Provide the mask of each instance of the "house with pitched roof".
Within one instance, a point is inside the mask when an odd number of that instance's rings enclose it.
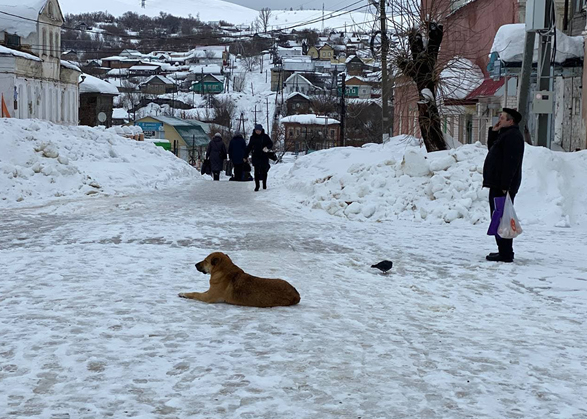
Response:
[[[162,94],[173,93],[177,92],[177,85],[173,81],[166,77],[161,75],[153,75],[143,82],[138,85],[139,89],[141,93],[158,95]]]
[[[326,116],[311,114],[300,114],[288,116],[281,118],[281,123],[284,127],[285,133],[285,146],[287,151],[302,152],[306,152],[335,147],[340,142],[340,122],[332,118]]]
[[[285,83],[284,92],[288,94],[290,93],[297,92],[302,93],[306,95],[310,95],[315,93],[319,89],[310,82],[307,78],[302,75],[298,73],[293,73],[290,77],[286,79]]]

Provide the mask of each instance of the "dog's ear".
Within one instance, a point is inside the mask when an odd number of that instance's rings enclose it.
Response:
[[[220,264],[220,258],[218,257],[213,257],[211,261],[211,265],[214,266],[216,266],[219,262]]]

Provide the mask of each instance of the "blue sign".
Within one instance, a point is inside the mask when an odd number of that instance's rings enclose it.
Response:
[[[135,122],[135,125],[140,126],[144,132],[147,131],[163,131],[163,123],[157,122]]]

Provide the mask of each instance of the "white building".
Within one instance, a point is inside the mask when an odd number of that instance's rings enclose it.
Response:
[[[298,92],[306,95],[310,95],[315,93],[319,89],[310,82],[310,81],[300,74],[294,72],[285,82],[284,92],[288,94],[295,92]]]
[[[10,14],[0,14],[0,91],[10,117],[23,118],[38,118],[64,124],[77,124],[79,108],[78,78],[81,72],[77,67],[61,60],[61,28],[64,18],[57,0],[0,0],[0,10]],[[13,18],[18,15],[26,19]]]

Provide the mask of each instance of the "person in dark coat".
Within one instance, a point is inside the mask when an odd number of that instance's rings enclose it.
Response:
[[[494,197],[504,197],[508,192],[513,202],[521,184],[522,176],[522,165],[524,150],[524,137],[518,125],[522,118],[521,114],[514,109],[504,108],[497,123],[489,130],[487,146],[489,150],[485,160],[483,171],[483,187],[489,188],[489,202],[491,214],[494,214]],[[490,261],[514,262],[513,239],[504,239],[495,235],[499,253],[491,253],[485,258]]]
[[[255,191],[259,191],[260,184],[261,180],[263,184],[263,189],[267,189],[267,174],[270,168],[268,153],[273,148],[273,143],[269,136],[265,133],[262,124],[255,124],[254,131],[250,138],[245,154],[248,156],[252,153],[252,164],[254,167]]]
[[[216,133],[208,145],[207,150],[206,156],[210,161],[212,174],[215,181],[219,181],[220,173],[223,168],[223,163],[227,156],[226,148],[223,141],[220,133]]]
[[[246,142],[243,136],[240,132],[236,132],[234,136],[231,140],[229,144],[228,153],[230,159],[233,165],[234,171],[234,181],[243,181],[243,165],[246,160],[245,156],[246,148]]]

